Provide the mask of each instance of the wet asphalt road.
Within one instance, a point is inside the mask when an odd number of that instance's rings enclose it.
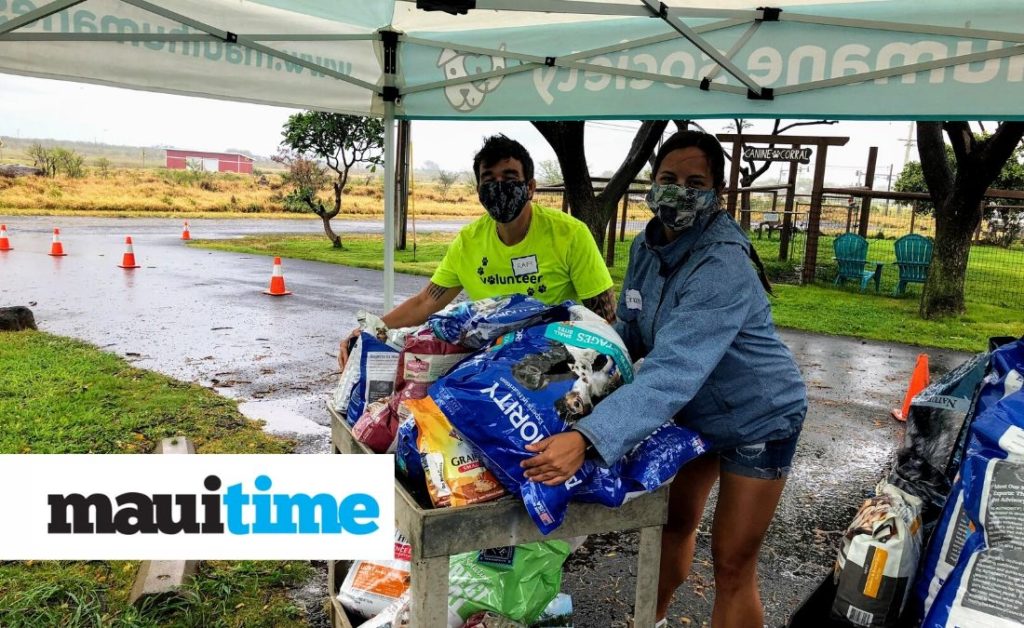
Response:
[[[138,366],[202,384],[239,401],[244,414],[267,421],[267,430],[298,438],[300,453],[329,452],[328,416],[322,407],[337,375],[336,350],[341,334],[352,328],[357,309],[381,310],[380,272],[286,259],[283,270],[292,296],[275,298],[261,294],[270,279],[271,261],[268,257],[206,251],[184,246],[179,239],[181,223],[175,220],[44,217],[0,217],[6,223],[15,251],[0,254],[0,305],[31,305],[41,330],[80,338],[125,357]],[[841,534],[856,508],[885,471],[903,430],[887,414],[899,402],[919,348],[783,330],[782,335],[796,356],[808,385],[811,405],[790,479],[760,558],[761,587],[769,626],[783,625],[789,614],[829,570]],[[570,561],[563,588],[575,595],[577,627],[624,626],[633,599],[636,539],[629,533],[593,537]],[[678,592],[670,616],[672,626],[698,626],[708,622],[713,598],[709,508],[700,534],[692,577]],[[192,238],[228,238],[253,233],[319,233],[319,220],[193,220]],[[933,374],[944,372],[969,357],[964,353],[928,350]],[[129,272],[119,268],[125,235],[132,235],[140,268]],[[397,299],[407,297],[423,286],[423,277],[397,276]],[[60,226],[67,258],[48,257],[52,227]],[[380,231],[379,222],[338,222],[341,233]],[[436,223],[419,230],[457,230],[459,223]],[[311,606],[319,594],[315,588],[304,593]]]
[[[267,257],[206,251],[187,247],[180,239],[180,220],[43,217],[0,217],[6,224],[14,251],[0,255],[0,305],[31,305],[41,330],[80,338],[125,357],[136,366],[155,370],[182,380],[198,382],[240,402],[244,414],[267,421],[267,430],[299,438],[301,453],[326,453],[330,449],[324,398],[338,370],[336,357],[339,335],[353,327],[357,310],[379,311],[382,307],[379,272],[287,259],[283,266],[289,297],[272,297],[262,294],[269,282],[273,262]],[[192,238],[232,238],[254,233],[322,233],[320,220],[192,220]],[[120,268],[126,234],[132,236],[139,269],[127,271]],[[423,278],[400,276],[395,279],[398,298],[409,296],[421,287]],[[53,226],[59,226],[66,257],[48,257]],[[366,232],[380,229],[374,222],[345,222],[342,233]],[[439,223],[433,230],[458,230],[458,223]]]

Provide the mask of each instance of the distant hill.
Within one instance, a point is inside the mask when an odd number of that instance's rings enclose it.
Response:
[[[102,157],[108,159],[114,167],[162,167],[165,163],[165,148],[187,148],[217,150],[216,147],[182,147],[154,146],[144,147],[44,138],[16,138],[8,136],[0,136],[3,146],[0,150],[0,163],[24,163],[28,161],[26,154],[31,145],[38,143],[46,147],[62,147],[73,150],[85,156],[87,165],[92,165],[95,160]],[[272,161],[269,157],[257,155],[245,150],[234,148],[230,148],[224,151],[238,153],[251,157],[255,160],[255,167],[264,170],[282,170],[281,165]]]

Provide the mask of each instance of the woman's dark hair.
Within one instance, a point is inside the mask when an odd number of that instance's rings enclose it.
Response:
[[[677,132],[664,142],[656,155],[652,171],[652,179],[656,178],[661,164],[665,157],[673,151],[691,147],[699,148],[707,156],[713,180],[713,189],[722,189],[725,183],[724,152],[720,143],[714,136],[700,131],[687,130]]]
[[[533,161],[525,147],[518,142],[509,138],[502,133],[485,138],[483,145],[474,157],[473,168],[474,175],[479,183],[481,165],[489,167],[504,159],[513,158],[517,160],[522,164],[524,179],[528,181],[534,178],[534,166]]]

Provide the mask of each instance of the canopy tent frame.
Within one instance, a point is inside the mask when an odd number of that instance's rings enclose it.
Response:
[[[742,83],[757,97],[761,97],[765,88],[760,85],[751,77],[732,62],[729,57],[722,55],[717,49],[681,20],[679,15],[669,10],[667,6],[659,0],[642,0],[651,11],[652,16],[658,16],[666,23],[692,44],[717,63],[716,67],[723,69]],[[760,17],[754,19],[758,22],[768,19],[771,14],[769,9],[759,9]]]
[[[21,16],[0,25],[0,36],[28,25],[86,1],[87,0],[55,0],[47,4],[42,6]]]
[[[89,0],[54,0],[0,24],[0,42],[77,42],[81,43],[220,42],[237,45],[366,91],[372,105],[364,115],[382,116],[385,123],[385,283],[385,308],[393,304],[394,291],[395,121],[420,117],[405,111],[402,96],[434,92],[458,85],[528,72],[544,66],[741,96],[751,100],[772,100],[792,95],[993,60],[1024,56],[1024,33],[992,29],[820,15],[768,7],[743,10],[669,6],[657,0],[637,0],[633,3],[556,0],[476,0],[472,9],[617,18],[646,17],[663,21],[667,32],[617,42],[559,56],[458,43],[401,32],[388,25],[363,33],[236,33],[145,0],[118,0],[127,5],[201,32],[197,33],[83,32],[23,32],[26,27]],[[767,23],[792,23],[983,40],[999,43],[1002,47],[922,61],[905,56],[901,65],[770,87],[761,84],[732,61]],[[397,68],[398,48],[402,43],[519,61],[519,65],[434,81],[402,85]],[[597,56],[679,40],[687,42],[714,62],[700,79],[605,65],[586,61]],[[271,42],[360,42],[379,42],[378,51],[383,51],[384,68],[376,83],[267,45]],[[703,35],[747,24],[725,53],[709,42]],[[283,104],[236,95],[208,93],[196,95],[267,104]],[[115,81],[70,74],[58,75],[39,71],[36,75],[58,78],[74,78],[115,85]],[[190,93],[157,84],[142,89],[175,93]],[[723,71],[738,80],[741,86],[716,81]],[[690,25],[683,18],[718,20],[706,24]],[[32,69],[10,71],[32,75]],[[687,117],[709,117],[705,111]],[[772,112],[771,117],[787,117],[784,113]],[[330,104],[313,107],[330,111]],[[399,6],[416,0],[397,0]]]
[[[640,0],[644,6],[609,3],[574,2],[566,0],[489,0],[476,2],[476,9],[610,16],[660,16],[675,32],[622,42],[561,56],[544,56],[409,36],[399,33],[399,41],[522,61],[521,65],[467,76],[402,87],[391,85],[397,103],[403,95],[439,90],[451,86],[530,71],[545,65],[662,83],[737,94],[747,94],[749,98],[768,98],[900,76],[976,62],[1024,55],[1024,45],[961,55],[779,87],[763,95],[765,89],[731,61],[765,21],[780,22],[785,21],[934,35],[956,36],[1024,44],[1024,33],[968,28],[948,27],[791,13],[775,9],[737,10],[670,7],[654,0]],[[18,29],[88,0],[55,0],[0,26],[0,41],[97,42],[195,42],[211,40],[237,44],[370,91],[383,98],[379,86],[260,43],[266,41],[383,41],[384,33],[395,32],[388,28],[365,34],[290,35],[286,34],[239,34],[221,29],[143,0],[119,0],[124,3],[205,32],[207,35],[145,33],[14,33]],[[698,80],[582,62],[577,60],[636,48],[684,38],[717,63],[702,80]],[[724,56],[699,35],[746,23],[751,25]],[[716,84],[712,80],[724,69],[746,85],[749,92],[735,86]],[[681,23],[680,17],[726,18],[720,22],[694,27]],[[408,4],[416,0],[397,0]],[[396,119],[405,117],[396,111]]]
[[[933,35],[956,36],[1024,44],[1024,33],[968,28],[948,27],[791,13],[767,7],[751,11],[668,7],[654,0],[641,0],[643,6],[621,4],[576,2],[564,0],[491,0],[476,2],[477,10],[498,10],[612,16],[660,16],[675,32],[628,41],[561,56],[545,56],[427,39],[399,34],[399,41],[523,61],[523,65],[468,76],[399,88],[398,97],[533,70],[541,64],[664,83],[739,94],[746,92],[737,87],[711,83],[723,68],[746,85],[752,98],[759,96],[764,88],[730,61],[765,21],[784,21]],[[143,0],[119,0],[125,3],[202,31],[207,35],[144,33],[13,33],[20,28],[88,0],[54,0],[28,13],[0,25],[0,41],[97,42],[193,42],[210,40],[238,44],[378,94],[379,86],[259,43],[263,41],[378,41],[389,28],[366,34],[239,34],[221,29]],[[673,40],[685,38],[717,63],[702,80],[583,63],[577,60]],[[988,60],[1024,55],[1024,46],[1014,46],[912,64],[775,88],[773,96],[805,92]],[[699,35],[744,24],[752,24],[737,40],[724,56]],[[691,27],[679,21],[679,17],[726,18],[721,22]]]

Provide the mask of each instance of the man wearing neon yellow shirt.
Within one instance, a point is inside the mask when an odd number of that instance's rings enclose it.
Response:
[[[464,290],[471,301],[517,293],[528,295],[550,305],[575,299],[610,322],[614,322],[616,301],[610,275],[591,233],[584,223],[562,212],[531,204],[536,185],[532,158],[521,144],[503,135],[488,137],[474,159],[474,171],[478,186],[478,196],[487,213],[463,228],[452,243],[427,285],[419,292],[381,318],[389,328],[418,326],[450,303]],[[348,355],[347,339],[342,341],[339,362],[343,368]]]

